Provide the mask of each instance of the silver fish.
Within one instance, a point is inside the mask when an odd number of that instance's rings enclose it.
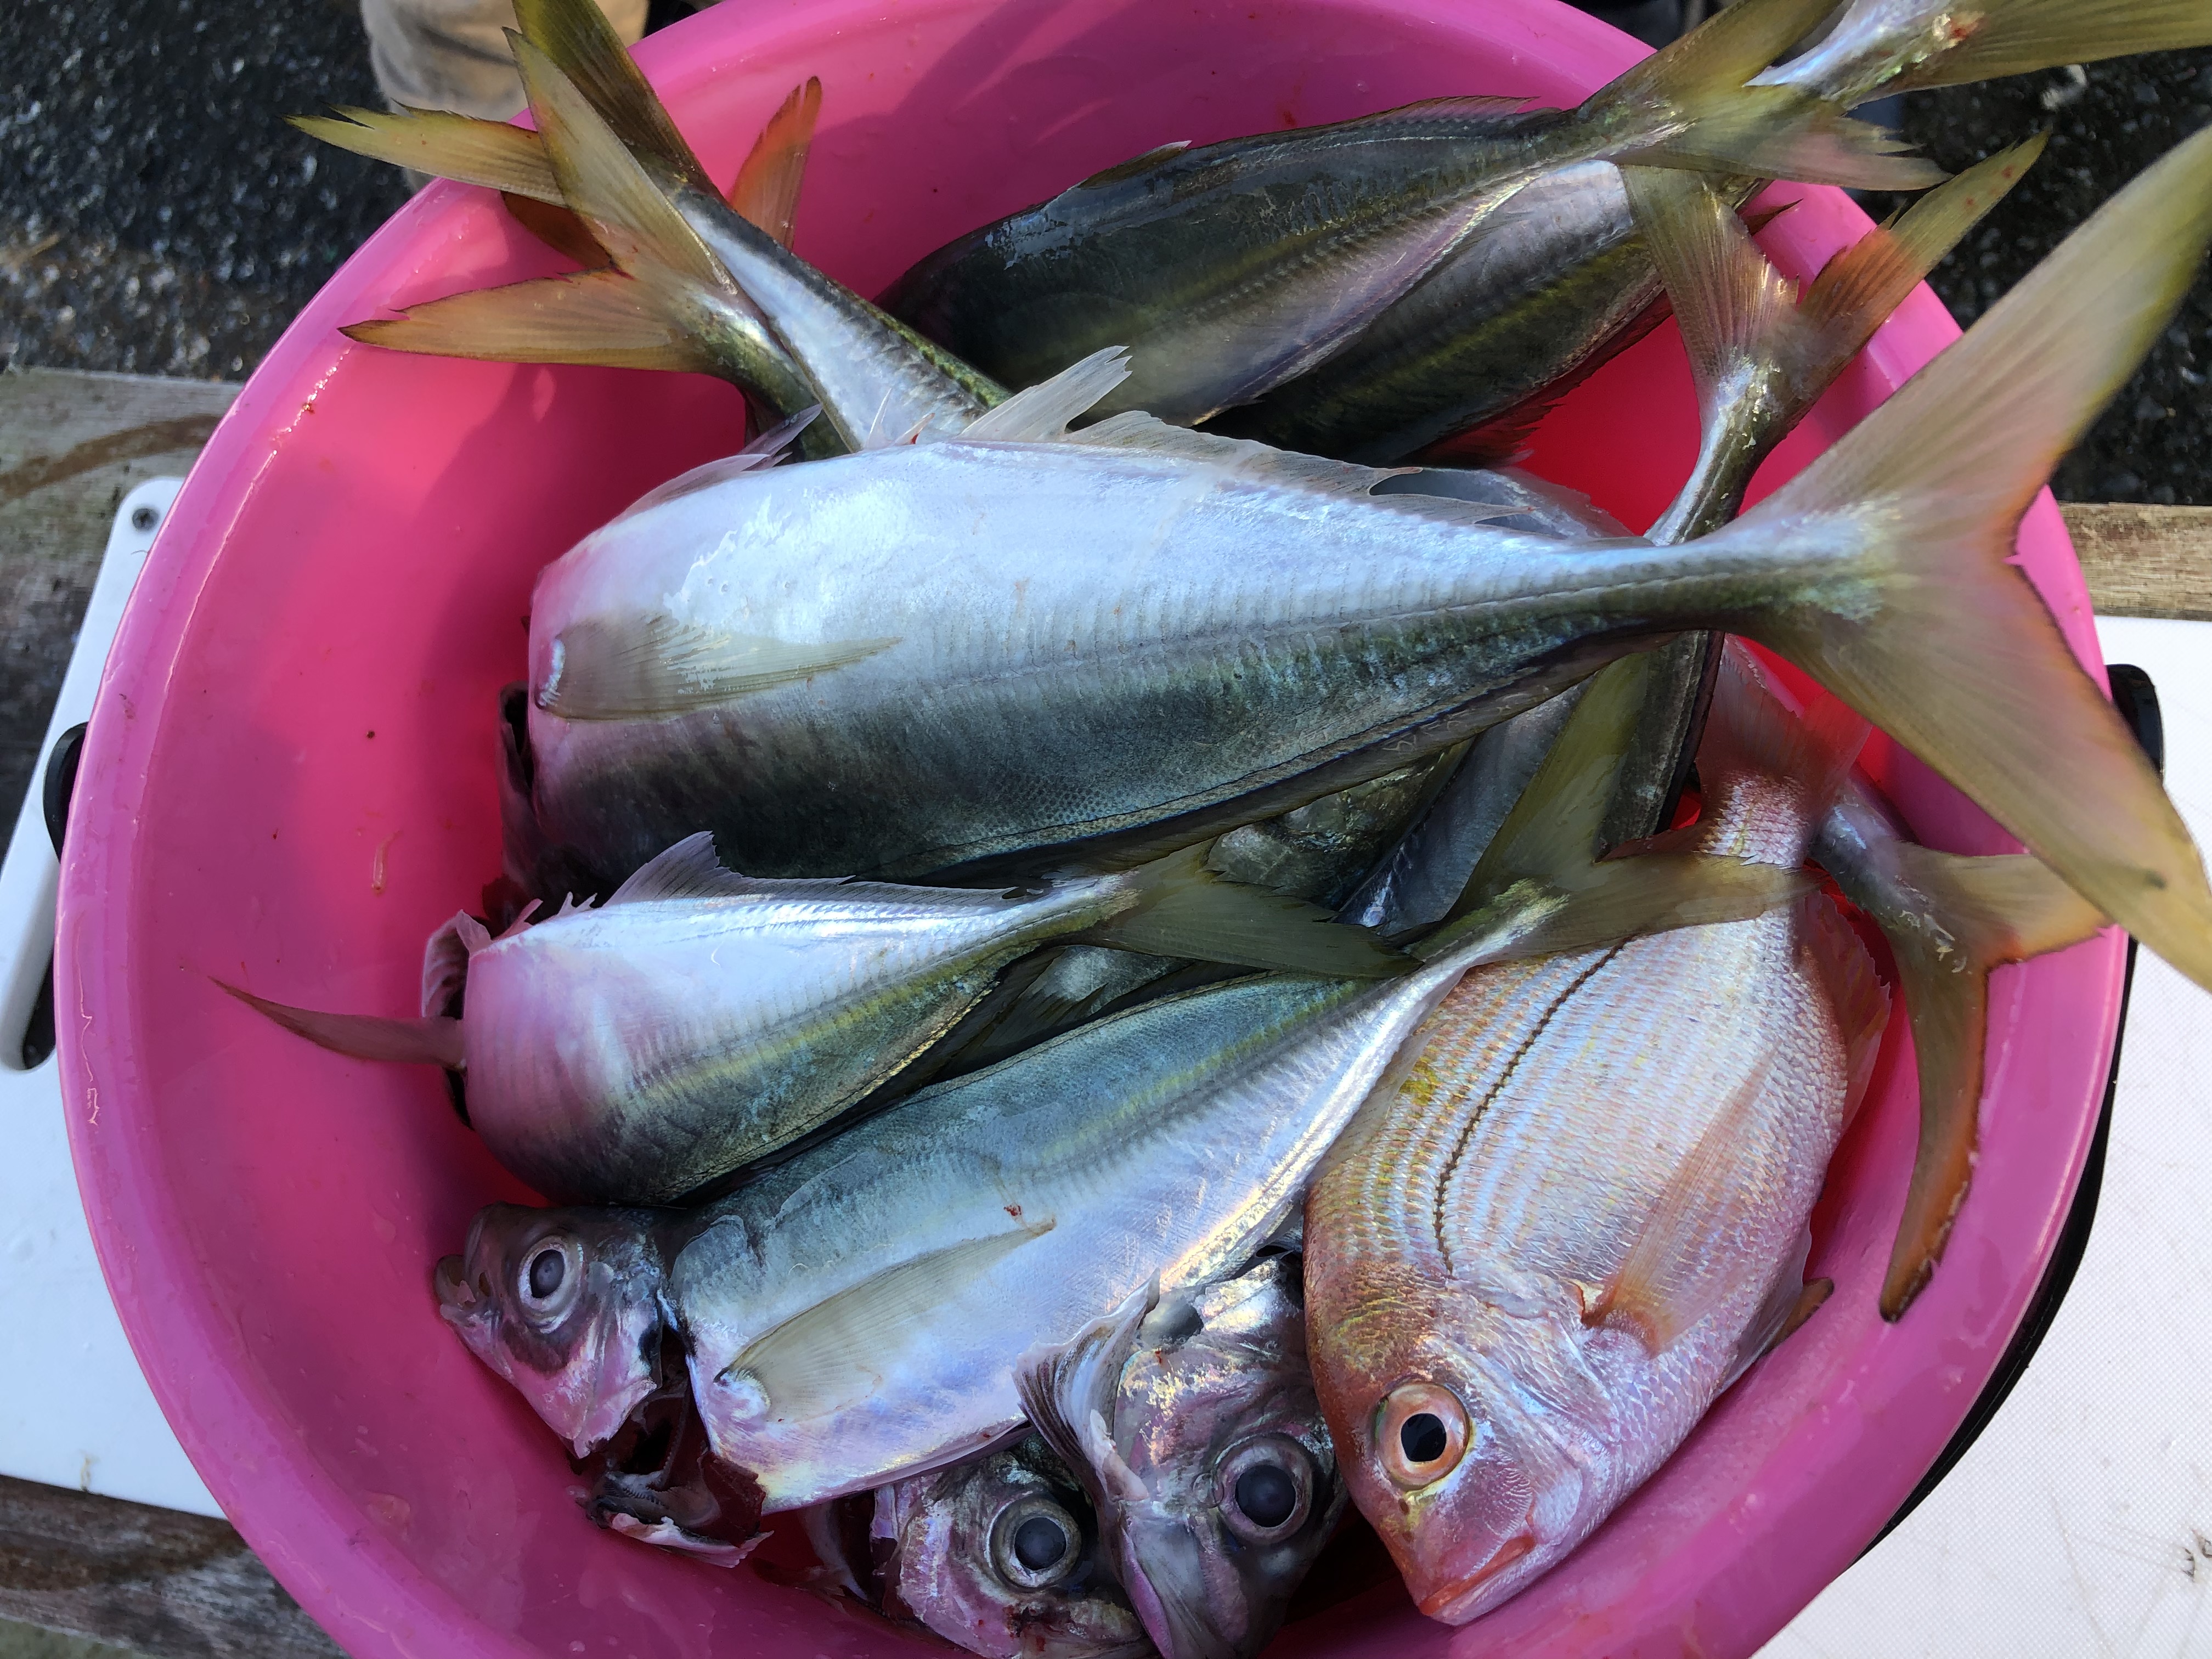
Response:
[[[1129,1601],[1101,1559],[1097,1521],[1080,1484],[1042,1439],[1033,1434],[982,1457],[880,1488],[872,1497],[871,1542],[888,1557],[873,1565],[885,1614],[905,1617],[985,1659],[1139,1659],[1150,1647]]]
[[[1326,912],[1212,878],[1198,848],[1125,873],[1073,878],[1021,893],[827,881],[759,881],[724,870],[704,832],[670,847],[597,908],[568,908],[538,926],[519,925],[496,939],[465,914],[438,930],[425,952],[425,1011],[464,1000],[463,1017],[395,1020],[298,1010],[233,991],[287,1028],[345,1054],[440,1062],[465,1074],[469,1119],[501,1164],[561,1202],[667,1203],[808,1134],[885,1084],[983,999],[1000,969],[1038,945],[1080,935],[1255,965],[1358,975],[1392,972],[1392,956],[1354,930],[1327,925]]]
[[[1146,1292],[1065,1346],[1027,1358],[1020,1381],[1031,1418],[1082,1475],[1097,1507],[1104,1547],[1154,1643],[1166,1659],[1247,1659],[1273,1635],[1289,1600],[1334,1531],[1348,1500],[1306,1364],[1304,1311],[1297,1256],[1268,1253],[1236,1277],[1164,1300]]]
[[[718,1457],[758,1479],[768,1510],[801,1508],[959,1460],[994,1443],[1020,1419],[1012,1368],[1022,1352],[1062,1340],[1157,1279],[1167,1294],[1221,1277],[1273,1234],[1297,1201],[1307,1173],[1425,1011],[1474,963],[1764,909],[1796,890],[1796,876],[1732,860],[1591,865],[1589,833],[1524,830],[1502,837],[1492,886],[1448,932],[1422,944],[1425,962],[1381,985],[1274,975],[1188,993],[1094,1024],[966,1079],[933,1086],[770,1167],[703,1212],[489,1212],[439,1279],[447,1314],[472,1347],[574,1439],[620,1418],[649,1389],[659,1307],[680,1331],[700,1411]],[[1587,745],[1554,757],[1527,804],[1523,823],[1592,825],[1611,781],[1631,702],[1614,696]]]
[[[1326,1160],[1307,1206],[1310,1351],[1323,1406],[1356,1503],[1388,1545],[1422,1612],[1459,1625],[1496,1606],[1560,1559],[1651,1473],[1802,1302],[1802,1241],[1830,1154],[1868,1078],[1887,1008],[1863,948],[1825,897],[1765,915],[1470,975],[1425,1027],[1420,1054],[1396,1089],[1379,1092]],[[1701,768],[1711,791],[1693,842],[1796,869],[1865,728],[1830,716],[1808,730],[1781,714],[1738,646],[1724,670]]]

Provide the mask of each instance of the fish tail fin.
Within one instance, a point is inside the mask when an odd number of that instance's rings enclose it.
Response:
[[[1907,147],[1880,128],[1847,117],[1840,106],[1795,87],[1744,84],[1814,27],[1829,10],[1833,0],[1738,0],[1697,28],[1618,77],[1581,107],[1583,118],[1618,123],[1624,132],[1620,159],[1650,165],[1877,189],[1917,189],[1941,180],[1942,173],[1926,161],[1902,155]]]
[[[1700,544],[1718,553],[1803,560],[1787,597],[1735,611],[1729,625],[1795,661],[1977,801],[2079,892],[2200,985],[2212,987],[2212,891],[2191,837],[2131,733],[2073,656],[2044,601],[2009,559],[2018,524],[2051,471],[2130,373],[2186,293],[2212,233],[2212,131],[2189,139],[2116,197],[1953,346],[1781,490]]]
[[[409,1018],[343,1014],[296,1008],[264,999],[216,979],[214,982],[224,992],[256,1010],[277,1024],[329,1050],[356,1058],[386,1062],[435,1064],[456,1072],[464,1068],[461,1021],[445,1018]]]
[[[2199,0],[1987,0],[1971,9],[1928,3],[1913,9],[1863,0],[1844,16],[1828,40],[1776,76],[1854,103],[1892,94],[1984,80],[2158,51],[2186,49],[2212,44],[2212,16]]]
[[[1960,857],[1899,842],[1888,850],[1901,882],[1923,897],[1932,927],[1893,928],[1889,934],[1914,1042],[1920,1095],[1920,1126],[1917,1155],[1879,1305],[1886,1321],[1901,1317],[1937,1266],[1968,1189],[1977,1158],[1978,1107],[1983,1085],[1989,974],[1997,964],[2020,961],[2083,940],[2105,925],[2105,916],[2035,859],[2026,854]]]
[[[687,185],[717,194],[703,167],[595,0],[516,0],[515,9],[520,35],[564,76],[630,153],[668,184]],[[531,98],[532,111],[543,118],[534,90]]]
[[[373,319],[344,326],[340,331],[361,343],[420,354],[518,363],[567,363],[678,371],[717,372],[720,362],[699,335],[683,327],[667,307],[658,303],[653,288],[617,270],[600,270],[532,280],[460,294],[411,306],[398,318]]]
[[[1801,896],[1811,884],[1798,870],[1668,849],[1623,858],[1600,859],[1601,830],[1628,745],[1633,739],[1654,666],[1644,653],[1620,659],[1593,677],[1550,752],[1484,854],[1443,927],[1411,950],[1425,962],[1467,952],[1472,960],[1490,961],[1595,948],[1634,936],[1680,927],[1747,919]]]
[[[1220,877],[1206,866],[1207,845],[1180,850],[1115,878],[1128,893],[1128,908],[1075,937],[1085,942],[1166,957],[1348,978],[1382,977],[1401,971],[1411,964],[1367,928],[1339,922],[1322,907]]]
[[[1703,178],[1682,173],[1632,167],[1622,173],[1637,224],[1653,252],[1679,325],[1698,397],[1702,444],[1697,466],[1670,511],[1650,532],[1654,541],[1676,542],[1716,526],[1735,514],[1756,469],[1856,355],[1882,323],[1975,222],[2007,194],[2044,148],[2039,135],[1978,164],[1923,196],[1904,214],[1832,257],[1805,289],[1772,267],[1739,217]]]
[[[511,125],[447,112],[402,108],[390,112],[337,106],[331,116],[291,116],[285,118],[295,128],[336,147],[422,173],[491,188],[557,206],[562,200],[537,134]]]
[[[1798,801],[1808,838],[1841,791],[1869,732],[1867,720],[1838,698],[1823,697],[1801,714],[1786,704],[1744,642],[1732,638],[1725,641],[1699,757],[1700,775],[1707,787],[1707,817],[1725,815],[1727,794],[1745,786],[1770,790],[1778,782],[1788,787]]]

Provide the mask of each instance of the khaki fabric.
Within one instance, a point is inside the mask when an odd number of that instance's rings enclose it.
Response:
[[[526,100],[504,32],[516,25],[511,0],[361,0],[375,77],[386,101],[411,107],[445,110],[494,119],[506,120],[521,110]],[[633,44],[643,34],[648,0],[598,0],[623,40]]]

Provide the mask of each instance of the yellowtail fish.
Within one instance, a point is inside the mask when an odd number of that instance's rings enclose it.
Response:
[[[1305,1216],[1310,1352],[1322,1402],[1354,1501],[1390,1550],[1423,1613],[1459,1625],[1498,1605],[1563,1558],[1656,1468],[1801,1304],[1808,1221],[1833,1147],[1864,1087],[1887,1010],[1869,957],[1828,900],[1817,895],[1762,917],[1470,974],[1423,1027],[1418,1058],[1358,1113],[1316,1176]],[[1708,794],[1687,844],[1797,868],[1863,734],[1863,725],[1832,703],[1802,725],[1776,701],[1739,644],[1727,657],[1700,767]]]

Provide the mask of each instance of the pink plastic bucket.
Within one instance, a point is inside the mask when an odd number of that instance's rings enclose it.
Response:
[[[454,1119],[434,1074],[345,1061],[289,1038],[218,993],[210,975],[318,1006],[408,1012],[425,935],[495,872],[494,692],[524,671],[523,617],[535,570],[646,488],[738,441],[738,395],[702,378],[434,362],[352,346],[335,329],[393,305],[556,268],[486,192],[441,185],[422,195],[351,261],[283,337],[218,430],[161,535],[115,648],[79,781],[60,909],[59,1022],[76,1166],[109,1284],[156,1395],[212,1492],[292,1593],[356,1655],[861,1655],[919,1645],[857,1612],[596,1532],[576,1513],[559,1447],[513,1391],[471,1358],[434,1316],[428,1273],[486,1200],[526,1197]],[[1422,1620],[1391,1584],[1289,1627],[1277,1653],[1750,1653],[1872,1538],[1958,1425],[2015,1326],[2051,1247],[2091,1132],[2114,1031],[2123,945],[2111,935],[1996,977],[1984,1159],[1945,1266],[1905,1322],[1883,1327],[1874,1302],[1915,1138],[1911,1053],[1899,1023],[1817,1219],[1814,1267],[1839,1289],[1812,1323],[1729,1395],[1667,1468],[1566,1565],[1463,1635]],[[1130,6],[1103,0],[745,0],[657,36],[638,55],[712,168],[726,178],[765,117],[800,78],[823,77],[827,112],[800,215],[800,251],[866,292],[948,237],[1152,144],[1341,118],[1432,94],[1508,92],[1569,103],[1632,60],[1632,42],[1550,0],[1435,7],[1408,0]],[[1693,427],[1686,374],[1669,329],[1595,378],[1544,431],[1536,464],[1641,523],[1687,471]],[[1954,335],[1924,289],[1907,303],[1778,465],[1799,463]],[[1874,768],[1924,837],[1958,850],[2003,846],[1990,823],[1913,763],[1882,750]],[[2028,517],[2024,559],[2085,659],[2096,655],[2081,576],[2047,498]],[[1775,256],[1804,273],[1866,226],[1840,195],[1817,191],[1765,235]]]

